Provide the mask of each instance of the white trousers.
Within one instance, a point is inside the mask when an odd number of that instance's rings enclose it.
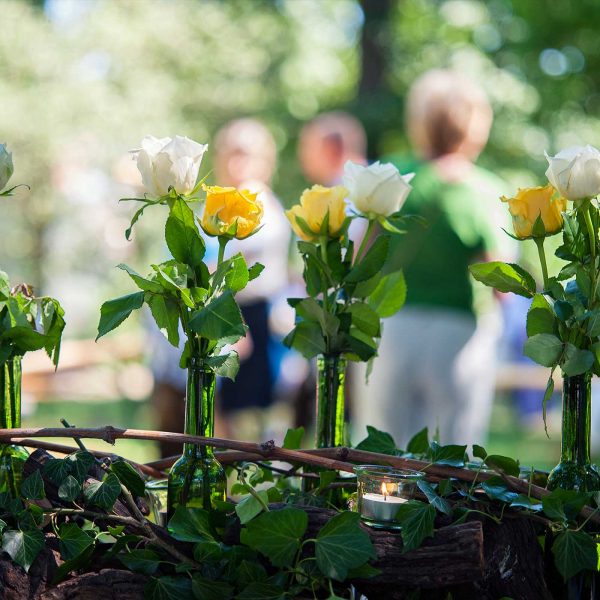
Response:
[[[480,321],[477,327],[473,318],[458,311],[405,307],[396,315],[384,321],[384,329],[379,351],[368,384],[365,384],[365,367],[361,364],[358,375],[354,378],[352,439],[355,444],[366,436],[366,425],[371,425],[392,435],[399,447],[404,448],[412,436],[427,425],[431,437],[438,431],[440,444],[485,444],[493,399],[496,365],[496,351],[500,329],[500,321],[496,315],[491,315]]]

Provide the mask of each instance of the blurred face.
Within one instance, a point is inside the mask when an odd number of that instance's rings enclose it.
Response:
[[[231,150],[224,148],[215,155],[215,171],[216,179],[221,186],[228,186],[239,187],[247,182],[252,181],[268,184],[271,176],[271,167],[268,161],[262,156],[258,154],[249,154],[238,149]]]
[[[343,151],[341,141],[332,138],[324,137],[320,132],[308,130],[303,133],[300,140],[298,153],[302,170],[305,176],[310,182],[328,186],[333,184],[341,178],[343,167]]]

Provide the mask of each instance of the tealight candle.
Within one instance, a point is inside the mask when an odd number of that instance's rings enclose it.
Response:
[[[422,477],[417,471],[399,470],[390,467],[372,466],[362,466],[356,468],[358,483],[358,510],[364,523],[377,528],[394,529],[401,528],[396,519],[399,507],[413,497],[417,480]]]

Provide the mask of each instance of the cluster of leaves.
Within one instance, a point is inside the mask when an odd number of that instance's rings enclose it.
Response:
[[[179,507],[168,523],[169,534],[178,541],[177,552],[185,551],[186,560],[180,560],[146,534],[143,527],[124,522],[115,504],[144,494],[144,482],[132,466],[122,459],[99,461],[86,451],[79,451],[63,459],[52,459],[22,482],[20,498],[16,499],[7,494],[0,494],[0,529],[2,549],[27,571],[46,544],[44,530],[53,530],[63,562],[55,574],[54,583],[60,582],[72,572],[117,564],[149,577],[144,596],[154,600],[181,597],[252,600],[296,597],[306,591],[323,590],[334,598],[345,589],[342,582],[349,577],[367,577],[378,572],[367,564],[375,555],[369,537],[359,526],[359,514],[345,511],[335,516],[311,538],[307,537],[308,519],[306,511],[288,504],[271,511],[267,503],[282,500],[281,492],[275,486],[257,491],[254,486],[274,480],[271,473],[256,466],[244,466],[236,491],[246,495],[238,505],[224,501],[212,512]],[[49,509],[45,486],[48,482],[56,486],[51,499],[61,507]]]
[[[4,272],[0,271],[0,366],[5,362],[24,355],[28,351],[38,350],[43,348],[56,366],[59,359],[62,333],[65,327],[64,312],[58,301],[49,297],[35,297],[30,286],[23,284],[11,288],[8,277]]]
[[[476,279],[503,292],[510,292],[532,299],[527,318],[527,340],[524,346],[524,353],[539,364],[554,369],[559,367],[565,376],[574,376],[590,372],[600,376],[600,290],[598,286],[600,278],[600,265],[595,251],[600,218],[598,209],[589,201],[564,214],[563,243],[556,251],[556,256],[566,262],[558,274],[548,278],[542,293],[537,293],[534,277],[519,265],[494,262],[477,264],[470,267],[471,272]],[[544,405],[551,396],[554,388],[551,373],[544,398]],[[585,223],[588,216],[591,228]]]
[[[323,234],[318,243],[299,241],[298,248],[304,263],[303,275],[306,285],[308,297],[289,299],[289,304],[296,310],[296,325],[283,342],[289,347],[293,347],[309,359],[320,354],[331,355],[343,355],[353,361],[368,361],[376,356],[382,330],[381,319],[392,316],[402,307],[406,298],[406,284],[402,270],[387,272],[390,236],[398,232],[394,224],[400,224],[402,217],[384,221],[389,230],[377,236],[368,250],[363,255],[361,246],[355,254],[354,242],[345,235],[338,239],[329,239],[326,234],[328,225],[326,217],[323,222]],[[309,227],[297,218],[299,227]],[[350,217],[345,224],[346,231],[350,223]]]
[[[141,308],[145,303],[149,307],[158,327],[173,346],[180,347],[180,328],[186,337],[185,346],[181,360],[181,368],[187,368],[190,356],[201,357],[206,365],[216,370],[217,374],[234,379],[239,367],[239,360],[236,351],[224,349],[245,335],[247,329],[234,296],[262,272],[263,266],[257,263],[249,268],[241,253],[220,261],[212,274],[204,260],[206,245],[200,232],[193,212],[185,199],[172,191],[168,198],[169,212],[165,228],[165,240],[173,258],[160,264],[151,265],[152,273],[145,278],[126,265],[118,266],[128,273],[140,291],[105,302],[101,308],[101,316],[98,328],[98,338],[115,329],[135,310]],[[133,224],[138,218],[145,205],[134,217]]]
[[[468,461],[467,446],[457,445],[440,446],[435,440],[429,440],[426,428],[415,435],[408,444],[406,451],[397,448],[393,438],[387,433],[368,426],[368,436],[356,447],[359,449],[424,460],[432,463],[457,467],[468,467],[478,473],[496,471],[496,475],[468,483],[449,478],[433,484],[423,479],[417,483],[422,500],[414,499],[400,506],[397,518],[402,527],[401,533],[405,551],[419,547],[425,538],[433,536],[436,514],[443,515],[445,523],[461,523],[470,515],[481,515],[499,522],[507,509],[526,515],[535,515],[538,522],[543,521],[551,536],[551,550],[556,567],[565,581],[583,571],[598,572],[598,554],[600,550],[600,536],[591,529],[587,520],[581,522],[580,513],[583,507],[588,505],[594,508],[594,514],[600,513],[600,492],[568,491],[557,489],[541,499],[513,491],[506,479],[507,475],[527,480],[531,483],[545,485],[546,474],[522,469],[514,459],[499,455],[491,455],[481,446],[473,444],[473,462]],[[542,536],[541,543],[549,543]]]

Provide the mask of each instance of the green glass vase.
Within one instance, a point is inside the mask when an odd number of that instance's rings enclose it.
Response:
[[[20,357],[7,361],[0,365],[0,429],[6,429],[21,428],[21,386],[22,374]],[[15,445],[4,444],[0,446],[0,493],[7,492],[14,497],[18,497],[23,473],[23,466],[29,455],[23,447]]]
[[[562,436],[561,443],[561,462],[550,472],[547,485],[548,489],[557,489],[585,491],[600,490],[600,474],[591,462],[590,450],[591,432],[591,373],[587,373],[575,376],[565,376],[563,380]]]
[[[345,377],[347,361],[338,355],[324,355],[317,358],[316,427],[316,437],[315,442],[317,448],[332,447],[339,447],[345,444]]]
[[[226,474],[220,463],[215,459],[213,449],[209,447],[185,443],[183,453],[170,470],[168,481],[167,515],[169,519],[178,507],[199,508],[211,511],[215,501],[224,501],[226,497]],[[214,433],[214,402],[216,379],[214,370],[206,366],[199,359],[192,359],[188,368],[186,396],[185,433],[190,435],[212,437]]]

